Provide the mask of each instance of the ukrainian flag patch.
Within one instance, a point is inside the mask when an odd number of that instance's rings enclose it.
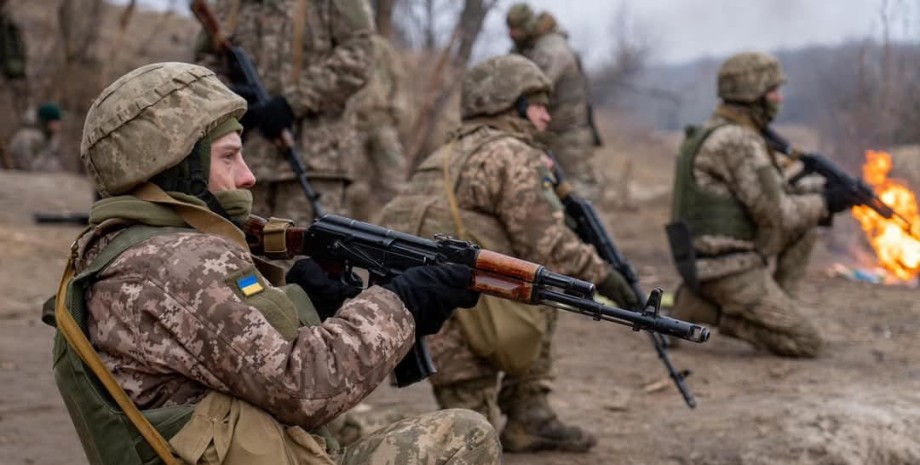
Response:
[[[264,290],[256,275],[252,273],[236,279],[237,286],[245,297],[248,297],[261,292]]]

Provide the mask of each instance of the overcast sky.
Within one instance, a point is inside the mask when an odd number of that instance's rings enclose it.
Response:
[[[654,62],[678,63],[706,56],[723,56],[740,50],[794,48],[815,44],[837,44],[846,40],[870,37],[881,38],[883,33],[882,11],[888,11],[891,38],[920,43],[920,0],[528,0],[536,11],[547,10],[555,14],[562,26],[569,31],[572,44],[581,52],[588,66],[600,64],[613,49],[612,31],[618,11],[625,10],[634,34],[651,40]],[[497,9],[489,15],[476,54],[480,57],[506,52],[510,46],[504,24],[505,12],[517,0],[500,0]],[[171,4],[177,7],[188,3],[183,0],[138,0],[142,5],[165,7]],[[436,0],[435,5],[458,5],[460,0]]]
[[[652,40],[655,61],[675,63],[687,61],[707,55],[722,56],[744,49],[765,49],[794,48],[814,44],[836,44],[846,40],[870,37],[882,38],[883,29],[882,11],[887,9],[890,20],[889,28],[893,38],[920,42],[920,0],[529,0],[536,10],[546,10],[554,13],[559,21],[570,33],[572,44],[582,52],[589,63],[598,63],[612,48],[612,30],[618,11],[625,10],[636,33]],[[489,29],[502,28],[505,12],[516,0],[500,0],[500,14],[493,14],[489,19]]]

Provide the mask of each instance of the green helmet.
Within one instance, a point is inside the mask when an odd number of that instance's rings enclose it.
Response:
[[[122,194],[143,183],[155,175],[182,162],[191,152],[196,143],[217,126],[231,117],[238,118],[246,111],[246,100],[232,92],[218,79],[213,71],[197,65],[173,62],[151,64],[136,69],[118,79],[104,90],[90,108],[85,121],[81,146],[81,158],[102,197]]]
[[[517,3],[510,7],[506,16],[506,23],[509,28],[515,28],[527,31],[531,30],[536,18],[533,10],[527,3],[521,2],[522,3]]]
[[[771,90],[785,83],[786,77],[778,59],[771,55],[759,52],[744,52],[732,56],[723,63],[718,72],[718,95],[722,100],[741,102],[754,102]]]
[[[466,119],[476,116],[497,114],[513,107],[519,97],[534,94],[550,94],[552,83],[536,64],[520,55],[507,55],[488,59],[470,69],[464,77],[461,99],[461,118]]]

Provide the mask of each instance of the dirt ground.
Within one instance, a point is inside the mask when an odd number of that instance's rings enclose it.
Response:
[[[920,308],[917,289],[857,283],[827,276],[825,269],[843,256],[821,240],[801,293],[808,312],[821,325],[827,348],[817,360],[780,359],[753,350],[745,343],[715,335],[706,345],[684,345],[671,353],[676,366],[694,371],[688,382],[700,405],[690,411],[672,387],[646,336],[619,326],[564,313],[556,339],[558,377],[552,401],[564,419],[595,431],[600,442],[592,452],[581,455],[550,454],[505,456],[508,464],[760,465],[785,464],[857,465],[862,464],[920,464]],[[85,464],[83,453],[52,379],[50,357],[52,330],[39,321],[40,305],[55,289],[70,244],[79,227],[32,225],[32,211],[84,211],[91,203],[89,183],[72,175],[34,175],[0,172],[0,343],[0,464]],[[636,267],[645,288],[660,287],[673,292],[676,282],[662,229],[668,215],[672,138],[632,141],[607,141],[627,152],[604,152],[602,170],[615,171],[630,159],[635,160],[630,188],[632,209],[604,209],[618,244]],[[435,408],[427,383],[400,390],[382,385],[366,402],[373,407]],[[636,144],[646,147],[645,151],[628,148]]]

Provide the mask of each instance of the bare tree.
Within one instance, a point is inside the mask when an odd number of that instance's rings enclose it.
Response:
[[[614,15],[610,33],[614,39],[614,46],[607,61],[598,72],[594,73],[593,82],[594,94],[600,104],[614,105],[619,92],[636,88],[632,81],[644,70],[654,49],[654,41],[648,33],[649,29],[639,22],[632,14],[627,4],[623,3],[619,6]]]
[[[465,0],[464,4],[447,45],[440,51],[439,58],[426,86],[425,99],[419,112],[411,135],[412,139],[408,152],[409,168],[414,168],[420,162],[431,142],[436,115],[440,115],[452,96],[458,89],[463,71],[467,66],[475,43],[481,31],[484,20],[489,11],[494,7],[498,0]],[[433,0],[424,0],[427,6]]]

